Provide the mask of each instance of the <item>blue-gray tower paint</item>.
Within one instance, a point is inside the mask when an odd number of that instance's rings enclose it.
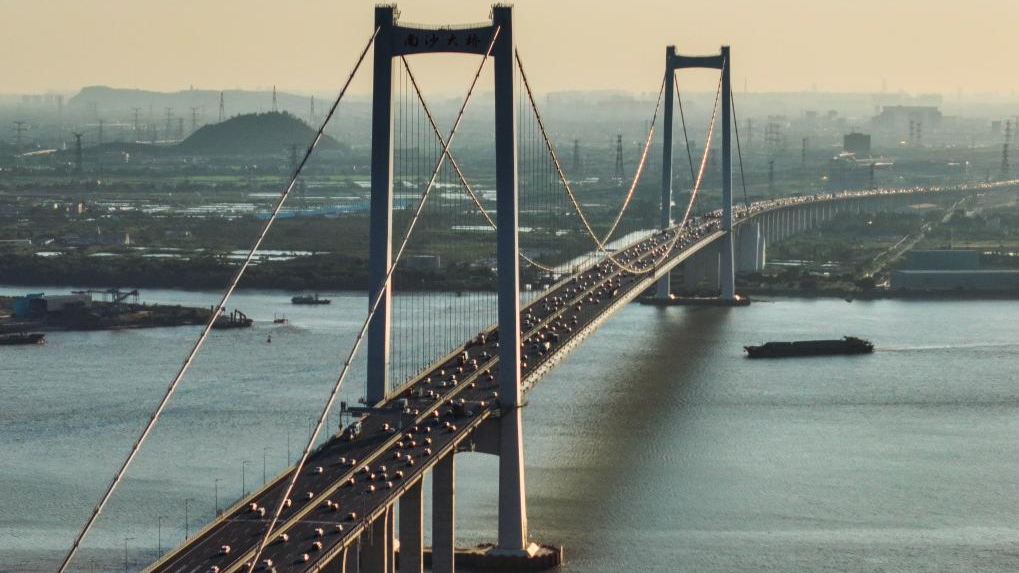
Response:
[[[672,194],[673,172],[673,102],[675,97],[673,76],[674,72],[671,66],[676,54],[674,46],[668,46],[666,50],[666,71],[664,79],[664,91],[665,105],[663,117],[663,149],[662,172],[662,199],[660,228],[665,229],[672,227]],[[657,283],[656,292],[656,298],[669,298],[671,290],[671,273],[664,273]]]
[[[722,169],[723,217],[723,228],[726,233],[723,238],[720,274],[721,288],[721,298],[728,301],[735,300],[734,273],[735,268],[734,261],[732,180],[731,109],[731,58],[729,46],[721,46],[722,67],[721,73],[722,77],[721,95],[722,115],[722,146],[723,150]]]
[[[373,101],[371,226],[370,233],[370,275],[372,300],[383,287],[386,291],[369,328],[368,345],[368,385],[366,401],[373,405],[387,398],[391,310],[391,288],[384,284],[392,259],[393,154],[392,77],[392,59],[401,55],[432,52],[483,54],[495,30],[499,30],[491,55],[494,61],[498,304],[497,312],[500,344],[499,383],[503,410],[500,419],[499,551],[510,553],[525,551],[528,545],[521,410],[521,375],[518,211],[517,99],[514,87],[515,57],[511,6],[494,5],[491,27],[451,30],[446,33],[464,36],[471,34],[484,38],[484,43],[445,42],[430,45],[411,38],[435,34],[433,30],[419,30],[401,26],[395,21],[396,13],[394,6],[376,7],[375,78]]]
[[[718,56],[685,56],[676,54],[675,46],[668,46],[666,54],[664,129],[661,228],[671,227],[672,187],[672,124],[674,99],[673,90],[674,73],[679,69],[698,68],[719,69],[722,77],[721,95],[722,117],[722,133],[723,229],[727,232],[722,241],[720,277],[721,299],[734,301],[734,253],[732,235],[733,223],[732,198],[731,111],[731,60],[729,46],[723,46]],[[656,297],[667,298],[670,294],[670,280],[667,273],[657,282]]]
[[[391,283],[385,283],[392,261],[393,196],[392,173],[393,145],[392,83],[393,35],[395,7],[388,5],[375,8],[375,25],[379,30],[374,43],[374,69],[372,129],[370,221],[369,254],[369,306],[374,301],[381,288],[385,291],[369,326],[368,339],[366,404],[374,405],[386,399],[388,392],[388,377],[390,354],[391,308]]]
[[[501,432],[499,466],[499,499],[498,550],[508,552],[523,552],[528,544],[521,408],[521,357],[519,277],[518,206],[516,114],[517,105],[514,87],[514,49],[512,6],[496,5],[493,9],[493,25],[499,28],[499,36],[493,48],[495,93],[498,310],[500,360],[499,365],[500,400],[503,408],[500,420]]]

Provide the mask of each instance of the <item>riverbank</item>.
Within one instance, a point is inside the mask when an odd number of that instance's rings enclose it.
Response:
[[[74,331],[117,330],[179,326],[205,325],[208,321],[213,309],[175,305],[112,303],[100,301],[92,301],[88,306],[78,307],[57,312],[36,313],[31,316],[21,317],[14,316],[14,297],[0,297],[0,334],[33,331]]]
[[[196,290],[222,289],[231,279],[240,262],[222,256],[206,255],[177,259],[154,258],[137,255],[111,256],[92,256],[78,251],[55,256],[40,256],[33,254],[7,254],[0,257],[0,276],[7,285],[43,285],[55,287],[74,286],[96,288],[121,287]],[[265,261],[249,266],[239,287],[251,289],[274,289],[292,291],[317,290],[366,290],[368,286],[368,264],[364,258],[330,254],[303,256],[281,261]],[[490,291],[495,289],[494,273],[487,266],[462,263],[441,264],[437,269],[397,269],[393,283],[400,289],[410,291]]]
[[[812,290],[775,288],[777,289],[741,288],[737,287],[737,291],[742,295],[748,296],[755,301],[769,297],[779,297],[789,299],[834,299],[857,300],[943,300],[947,301],[962,300],[1010,300],[1019,299],[1019,292],[1013,291],[985,291],[963,290],[941,291],[916,291],[894,290],[879,288],[865,290],[843,289],[818,289]]]

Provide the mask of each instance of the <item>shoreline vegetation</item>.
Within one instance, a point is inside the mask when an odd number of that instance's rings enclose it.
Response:
[[[34,286],[109,288],[117,287],[198,290],[222,289],[229,282],[239,263],[222,256],[206,255],[183,259],[146,258],[141,256],[95,257],[76,252],[57,256],[43,257],[30,254],[11,254],[0,257],[0,284]],[[270,289],[290,291],[325,290],[366,290],[368,286],[368,265],[364,258],[330,254],[305,256],[283,261],[264,261],[249,267],[238,288],[247,289]],[[495,274],[486,267],[464,263],[451,263],[438,270],[398,269],[393,280],[396,288],[412,291],[490,291],[495,289]]]
[[[0,284],[8,286],[42,287],[170,289],[190,291],[220,290],[229,282],[238,263],[223,256],[206,255],[184,259],[147,258],[142,256],[94,257],[79,253],[70,253],[59,256],[43,257],[30,254],[8,254],[0,257]],[[737,292],[752,298],[782,297],[787,298],[838,298],[850,300],[895,299],[1019,299],[1019,293],[1012,291],[893,291],[876,286],[872,280],[835,276],[825,279],[815,276],[797,276],[798,280],[778,280],[757,275],[737,277]],[[250,267],[239,285],[239,290],[276,290],[290,292],[321,291],[366,291],[368,284],[367,262],[363,258],[338,255],[310,255],[282,261],[265,261]],[[452,263],[439,270],[397,270],[394,287],[406,292],[475,292],[495,290],[495,273],[487,267],[465,263]],[[705,290],[677,293],[681,296],[709,297],[717,294]],[[544,277],[531,277],[535,283],[541,283]]]

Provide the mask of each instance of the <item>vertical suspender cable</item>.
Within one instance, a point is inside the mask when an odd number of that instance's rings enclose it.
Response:
[[[680,114],[686,152],[688,157],[691,179],[691,183],[695,182],[696,178],[695,170],[690,145],[685,117],[684,107],[682,101],[681,93],[679,89],[678,78],[674,76],[675,90],[677,98]]]
[[[741,147],[738,124],[738,118],[736,114],[735,100],[730,86],[730,100],[733,117],[733,123],[736,139],[741,180],[743,192],[744,193],[745,205],[749,206],[750,203],[748,197],[745,178]]]
[[[288,184],[282,192],[256,240],[238,268],[215,309],[169,385],[164,395],[150,417],[144,428],[133,444],[131,450],[117,471],[109,485],[76,537],[56,572],[64,573],[80,547],[81,543],[106,505],[139,451],[144,442],[154,428],[174,392],[208,337],[215,321],[225,310],[227,302],[276,219],[284,203],[292,191],[299,176],[317,145],[323,137],[325,128],[334,114],[379,31],[376,27],[361,53],[341,90],[289,180]]]
[[[385,285],[389,284],[405,249],[430,192],[443,165],[448,151],[482,72],[502,28],[497,26],[454,122],[447,140],[427,185],[422,193],[413,216],[410,220],[399,247],[390,266],[382,285],[371,304],[369,312],[341,369],[332,390],[298,462],[294,467],[286,489],[277,504],[272,518],[259,542],[254,555],[249,564],[248,573],[253,573],[259,558],[278,521],[287,500],[291,495],[308,457],[340,390],[355,356],[386,291]]]

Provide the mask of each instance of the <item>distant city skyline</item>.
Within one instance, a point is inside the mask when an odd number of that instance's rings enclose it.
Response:
[[[1019,3],[996,0],[970,0],[964,12],[949,0],[859,0],[850,7],[842,3],[796,0],[664,1],[591,2],[526,0],[515,3],[517,43],[533,83],[541,92],[619,90],[638,93],[657,91],[665,45],[674,44],[684,53],[710,53],[723,44],[732,45],[734,88],[760,92],[792,91],[937,93],[946,95],[994,93],[1011,98],[1019,85],[1008,71],[1019,48],[1019,36],[1011,29],[1019,19]],[[132,0],[4,0],[6,49],[0,92],[9,94],[72,91],[89,84],[166,91],[189,89],[271,89],[272,84],[293,92],[331,92],[341,83],[371,31],[374,0],[291,0],[285,3],[266,0],[154,0],[139,2]],[[399,4],[404,21],[434,24],[475,23],[489,17],[489,3],[451,0],[418,0]],[[413,65],[431,92],[461,92],[477,62],[469,57],[420,57]],[[714,79],[705,71],[681,78],[687,90],[713,90]],[[354,93],[366,93],[370,86],[370,74],[363,73]]]

